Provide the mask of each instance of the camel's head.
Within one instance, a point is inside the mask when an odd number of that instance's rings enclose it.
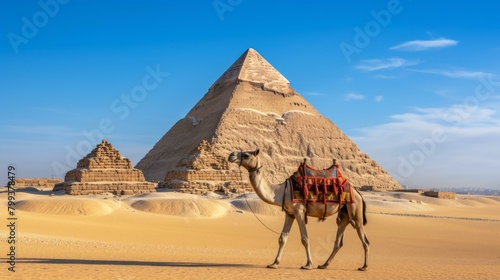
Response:
[[[242,152],[244,151],[237,152],[233,152],[229,155],[228,160],[230,162],[236,163],[242,166],[248,170],[258,169],[259,167],[259,161],[257,156],[259,153],[259,149],[258,149],[254,151],[250,151]]]

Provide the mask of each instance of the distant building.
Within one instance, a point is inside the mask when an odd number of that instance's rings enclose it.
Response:
[[[401,190],[394,190],[398,192],[415,193],[422,194],[429,191],[428,189],[405,189]]]
[[[15,181],[15,188],[33,187],[41,190],[48,189],[52,190],[56,184],[63,182],[63,180],[58,178],[16,178]]]
[[[374,187],[372,186],[361,186],[360,189],[362,191],[374,191]]]
[[[427,191],[423,193],[423,194],[427,196],[432,197],[443,199],[456,199],[456,193],[454,192],[450,192],[432,191]]]

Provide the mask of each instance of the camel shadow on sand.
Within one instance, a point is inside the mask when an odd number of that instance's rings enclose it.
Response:
[[[98,260],[76,259],[63,259],[37,258],[31,258],[27,259],[18,259],[17,263],[34,264],[65,264],[88,265],[102,265],[125,266],[147,266],[170,267],[237,267],[241,268],[245,267],[250,268],[256,267],[258,266],[247,264],[217,263],[189,262],[166,262],[144,261],[113,260]]]

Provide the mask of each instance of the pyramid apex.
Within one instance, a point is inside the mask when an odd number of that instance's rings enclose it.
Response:
[[[269,89],[284,93],[295,92],[290,86],[289,81],[280,73],[253,48],[248,48],[219,78],[212,86],[212,87],[218,84],[234,81],[245,81],[260,84]]]

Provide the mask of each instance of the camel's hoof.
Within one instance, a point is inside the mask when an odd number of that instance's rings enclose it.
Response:
[[[301,269],[306,270],[312,270],[312,267],[309,265],[305,265],[307,266],[302,266]]]
[[[365,271],[368,269],[365,267],[361,267],[357,269],[359,270],[357,271]]]
[[[278,267],[278,265],[276,264],[271,264],[266,267],[272,269],[277,269]]]
[[[319,264],[318,269],[325,269],[329,266],[327,265],[320,265]]]

